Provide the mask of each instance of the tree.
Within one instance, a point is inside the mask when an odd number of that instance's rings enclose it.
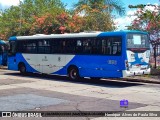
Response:
[[[5,40],[9,38],[11,36],[24,35],[43,34],[63,33],[68,32],[78,32],[83,31],[83,27],[85,23],[83,17],[75,13],[71,13],[70,11],[66,10],[64,5],[63,4],[60,0],[23,0],[25,1],[21,2],[19,6],[13,6],[8,9],[7,9],[1,13],[0,18],[0,27],[1,25],[0,34],[0,38]]]
[[[69,32],[78,32],[86,30],[106,31],[110,30],[114,30],[115,28],[112,16],[109,11],[114,11],[113,6],[118,9],[122,10],[122,11],[119,12],[122,13],[123,7],[119,6],[121,4],[117,4],[117,8],[115,5],[116,2],[112,2],[112,8],[111,5],[111,0],[106,1],[100,0],[89,0],[86,5],[82,4],[82,6],[77,6],[75,10],[71,11],[66,10],[64,4],[59,0],[23,0],[23,2],[21,2],[19,6],[13,6],[8,9],[5,10],[0,13],[0,27],[1,25],[0,34],[0,38],[5,40],[9,38],[11,36],[28,35],[39,34],[52,34],[57,33],[59,34]],[[86,13],[83,16],[82,13]]]
[[[119,0],[79,0],[79,1],[76,5],[75,3],[75,7],[78,11],[82,12],[80,11],[85,11],[86,15],[87,14],[89,9],[89,11],[92,10],[98,10],[100,12],[106,12],[110,13],[112,12],[116,12],[120,15],[124,15],[125,13],[125,8],[123,7],[123,3]]]
[[[53,28],[54,25],[55,27],[54,23],[56,23],[56,16],[64,12],[67,12],[64,5],[63,4],[60,0],[24,0],[22,4],[22,1],[19,6],[13,6],[8,9],[7,9],[4,11],[2,13],[0,17],[0,27],[1,25],[0,34],[0,38],[3,39],[8,39],[8,37],[16,35],[28,35],[40,33],[42,34],[45,33],[49,33],[49,32],[44,30],[46,30],[46,27],[48,31],[49,29],[47,28],[51,27],[51,23]]]
[[[137,30],[146,31],[150,33],[150,37],[152,41],[151,42],[153,43],[158,40],[160,33],[160,13],[159,9],[160,7],[157,5],[141,5],[133,6],[131,5],[128,7],[132,8],[136,8],[137,10],[135,14],[136,18],[132,21],[131,26],[128,27],[128,29]]]
[[[86,21],[85,30],[106,31],[110,31],[115,29],[114,23],[112,17],[110,13],[115,11],[118,12],[119,15],[123,15],[125,12],[125,10],[123,6],[122,8],[122,3],[120,1],[116,0],[117,1],[107,0],[78,0],[80,1],[76,4],[75,5],[75,12],[82,16],[83,16]]]

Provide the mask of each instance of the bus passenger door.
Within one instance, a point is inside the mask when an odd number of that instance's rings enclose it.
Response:
[[[18,70],[18,65],[16,63],[16,56],[15,55],[11,55],[9,52],[8,59],[8,64],[7,62],[8,66],[8,70]]]
[[[3,52],[2,45],[0,45],[0,65],[4,64],[3,63]]]
[[[10,41],[9,45],[10,43],[10,46],[8,56],[8,69],[11,70],[18,70],[18,65],[16,63],[16,45],[17,45],[16,41]]]
[[[4,64],[3,63],[3,56],[1,50],[0,52],[0,65]]]

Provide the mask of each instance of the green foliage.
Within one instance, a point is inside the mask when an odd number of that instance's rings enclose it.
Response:
[[[115,29],[111,14],[110,13],[110,12],[118,9],[119,13],[123,13],[123,7],[116,3],[111,0],[105,1],[107,0],[91,0],[81,1],[77,3],[77,6],[75,10],[70,11],[66,10],[65,5],[59,0],[23,0],[25,1],[21,2],[19,6],[13,6],[8,9],[4,10],[0,16],[0,27],[1,25],[0,34],[0,39],[4,39],[5,40],[9,38],[11,36],[23,35],[44,34],[52,34],[57,33],[59,34],[67,32],[78,32],[86,30],[107,31],[113,30]],[[81,2],[88,3],[86,4],[82,4]],[[86,15],[82,15],[83,11]]]
[[[92,12],[94,13],[91,13],[87,16],[85,16],[86,24],[84,29],[90,31],[110,31],[115,30],[114,23],[112,19],[111,18],[110,14],[106,13]]]
[[[112,12],[116,12],[120,15],[124,15],[125,13],[125,8],[123,7],[123,3],[119,0],[79,0],[79,1],[76,5],[75,3],[75,8],[80,11],[83,10],[87,13],[88,10],[92,10],[95,9],[99,11],[100,12],[106,12],[110,13]]]
[[[128,27],[128,29],[137,30],[145,31],[149,32],[150,36],[151,43],[153,47],[157,44],[160,44],[160,33],[159,35],[160,31],[160,11],[159,6],[155,5],[144,5],[130,6],[132,5],[128,6],[131,8],[135,8],[137,9],[137,13],[136,11],[135,16],[138,18],[136,18],[132,21],[131,26]]]
[[[112,18],[111,13],[116,11],[119,15],[124,15],[125,11],[125,10],[121,2],[117,0],[114,1],[110,0],[78,0],[80,1],[76,4],[75,5],[75,11],[79,14],[80,14],[84,17],[86,21],[85,28],[84,28],[85,30],[98,31],[109,31],[114,30],[116,29],[114,25],[113,19]]]
[[[22,1],[19,6],[13,6],[6,10],[2,12],[2,14],[0,17],[0,27],[1,25],[0,34],[0,38],[4,39],[8,39],[8,37],[16,35],[27,35],[39,33],[44,33],[44,30],[47,25],[48,27],[48,24],[56,23],[56,16],[62,13],[62,12],[66,12],[65,6],[63,4],[60,0],[24,0],[22,4]],[[42,22],[37,22],[37,21],[41,21]]]
[[[138,30],[147,31],[151,33],[153,33],[153,31],[158,30],[160,30],[160,15],[159,6],[151,5],[141,5],[143,4],[135,6],[130,5],[129,7],[132,8],[137,8],[137,11],[135,15],[138,18],[135,18],[132,22],[130,27],[129,25],[129,29],[134,29]],[[153,11],[145,8],[148,6],[153,7],[154,7],[154,10],[156,11]]]

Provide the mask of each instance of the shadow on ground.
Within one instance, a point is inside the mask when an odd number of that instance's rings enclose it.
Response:
[[[114,80],[114,78],[112,81],[112,78],[110,79],[95,80],[95,79],[84,78],[79,80],[73,81],[74,80],[69,80],[69,78],[64,76],[47,75],[45,74],[30,73],[24,74],[26,75],[22,75],[19,73],[4,73],[4,75],[8,75],[24,77],[25,79],[25,77],[30,78],[36,78],[46,80],[57,81],[68,82],[72,83],[85,84],[96,86],[108,87],[117,88],[121,88],[135,86],[143,85],[145,84],[137,83],[122,81],[123,80],[118,81],[118,79]]]

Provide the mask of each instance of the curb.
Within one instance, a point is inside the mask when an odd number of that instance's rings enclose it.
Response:
[[[160,79],[159,81],[157,80],[152,80],[144,79],[130,78],[120,78],[119,80],[132,82],[136,82],[149,83],[156,84],[160,84]],[[118,79],[117,78],[117,80],[118,80]]]

